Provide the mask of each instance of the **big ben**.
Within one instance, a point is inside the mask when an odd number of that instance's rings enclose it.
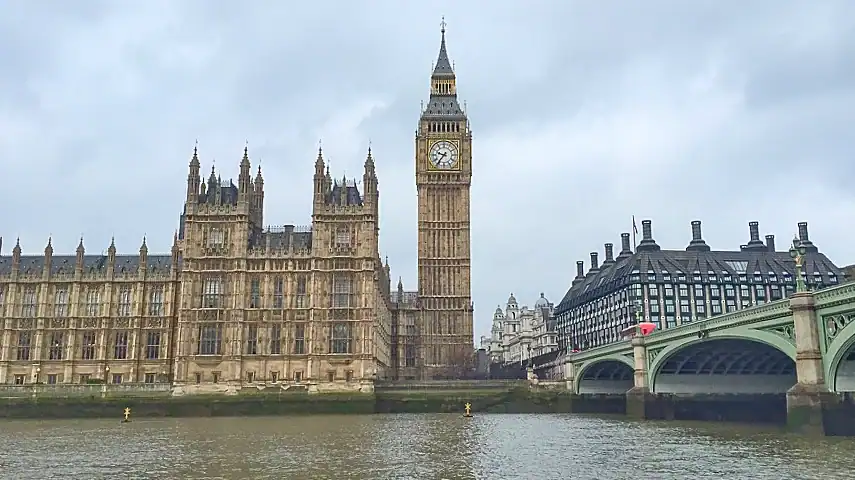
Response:
[[[429,378],[459,378],[469,372],[472,359],[473,345],[473,308],[471,299],[470,190],[472,171],[472,137],[467,117],[458,100],[455,75],[446,49],[445,26],[443,21],[439,55],[431,77],[429,102],[422,111],[416,136],[415,168],[418,197],[418,266],[425,376]]]

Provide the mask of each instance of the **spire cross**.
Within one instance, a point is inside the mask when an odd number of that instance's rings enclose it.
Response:
[[[442,15],[441,26],[441,33],[444,34],[446,29],[447,24],[445,21],[444,15],[443,17]]]

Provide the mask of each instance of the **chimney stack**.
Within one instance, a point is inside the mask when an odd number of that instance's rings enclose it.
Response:
[[[631,249],[630,238],[630,233],[621,233],[621,251],[619,252],[618,259],[626,258],[627,257],[632,256],[633,253]]]
[[[805,247],[807,252],[813,253],[818,252],[818,249],[809,238],[808,229],[808,222],[798,222],[798,238],[801,244]]]
[[[759,227],[759,223],[756,221],[752,221],[748,223],[749,227],[749,233],[750,239],[748,243],[743,250],[748,251],[754,251],[767,250],[767,246],[760,240]]]
[[[642,240],[636,248],[636,252],[649,251],[657,251],[661,249],[656,243],[653,238],[652,233],[652,220],[642,220]]]
[[[610,264],[614,262],[613,251],[613,244],[611,243],[606,243],[604,244],[605,254],[605,259],[603,263],[603,265]]]
[[[694,251],[698,252],[705,251],[710,251],[710,247],[704,242],[702,235],[702,224],[700,220],[696,220],[691,222],[691,226],[692,238],[689,245],[686,249],[686,251]]]
[[[760,236],[759,235],[759,222],[755,221],[751,221],[753,222],[749,222],[750,242],[759,241]]]
[[[766,238],[766,246],[768,251],[772,253],[776,252],[775,247],[775,236],[773,235],[766,235],[765,240]]]
[[[584,279],[584,262],[582,261],[577,261],[576,264],[576,268],[577,274],[573,281],[572,280],[572,285],[575,285]]]
[[[598,253],[596,252],[591,252],[590,254],[591,264],[591,268],[588,273],[596,271],[599,269],[598,260]]]

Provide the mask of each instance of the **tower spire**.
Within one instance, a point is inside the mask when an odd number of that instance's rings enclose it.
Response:
[[[446,23],[443,15],[441,23],[441,42],[439,54],[435,65],[433,71],[432,77],[436,78],[439,77],[454,77],[454,73],[452,65],[447,52],[446,43]]]
[[[465,115],[457,99],[457,89],[455,73],[447,51],[446,36],[446,24],[444,16],[441,23],[441,42],[438,56],[430,78],[430,99],[426,107],[422,109],[422,119],[432,118],[445,120],[458,121],[465,120]]]

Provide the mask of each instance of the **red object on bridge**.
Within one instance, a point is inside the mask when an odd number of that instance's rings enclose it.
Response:
[[[656,324],[649,322],[643,322],[638,325],[642,336],[646,336],[653,332],[656,328]]]
[[[652,333],[656,328],[656,324],[651,322],[643,322],[638,324],[627,327],[620,333],[625,336],[634,336],[640,333],[641,336],[646,336]]]

